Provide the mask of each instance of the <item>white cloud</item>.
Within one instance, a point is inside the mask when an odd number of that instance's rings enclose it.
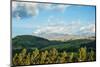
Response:
[[[37,29],[34,33],[40,34],[41,33],[49,34],[52,33],[64,33],[64,27],[62,27],[55,25],[57,26],[53,25],[48,25],[47,27],[46,25],[44,29],[43,27],[37,28]]]
[[[54,9],[53,4],[48,4],[44,3],[46,4],[39,4],[41,8],[48,10],[50,10]]]
[[[63,12],[65,11],[65,9],[69,8],[71,5],[57,4],[39,4],[40,6],[40,8],[42,8],[46,10],[55,10]]]
[[[70,5],[58,5],[57,7],[60,11],[64,12],[65,10],[66,9],[72,6]]]
[[[50,33],[58,33],[58,34],[74,34],[80,27],[79,23],[76,22],[76,23],[74,22],[75,23],[65,24],[65,23],[52,23],[52,24],[48,24],[48,25],[41,26],[37,28],[33,33],[35,33],[35,34],[45,33],[45,34],[50,34]],[[60,22],[60,21],[59,21]],[[62,22],[62,21],[61,22]],[[76,24],[76,25],[75,25]]]
[[[81,31],[85,33],[90,32],[91,33],[95,33],[95,24],[89,24],[89,25],[81,27],[80,30]]]
[[[17,6],[17,2],[12,2],[12,10],[15,10]]]
[[[83,25],[79,20],[77,21],[73,21],[70,23],[69,24],[61,23],[59,22],[63,22],[61,21],[58,22],[60,23],[52,23],[50,24],[37,27],[36,30],[35,29],[33,33],[38,35],[39,34],[43,33],[44,34],[50,34],[54,33],[61,34],[82,34],[87,33],[88,34],[95,33],[95,24],[91,24],[87,25],[88,24]]]
[[[15,18],[16,16],[17,20],[20,20],[21,18],[19,15],[19,13],[16,13]]]
[[[61,4],[63,5],[57,4],[48,4],[44,3],[46,4],[38,3],[33,3],[29,2],[31,3],[25,2],[17,2],[13,1],[12,4],[12,13],[13,17],[16,17],[17,19],[21,18],[19,19],[26,17],[27,17],[31,16],[29,17],[36,16],[39,14],[40,10],[41,7],[43,10],[47,10],[51,11],[54,10],[62,12],[64,12],[66,8],[68,8],[72,5],[65,5]]]
[[[13,16],[17,18],[21,18],[30,16],[34,16],[39,14],[39,8],[38,10],[37,6],[38,8],[37,3],[33,3],[21,2],[14,2],[16,1],[12,2],[12,12]],[[24,14],[23,15],[23,13],[24,13]]]
[[[36,14],[36,16],[39,12],[37,5],[37,3],[24,3],[25,6],[28,12],[28,13],[33,15]]]

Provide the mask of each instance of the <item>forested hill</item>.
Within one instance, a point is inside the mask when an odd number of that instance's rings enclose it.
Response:
[[[91,49],[95,50],[96,48],[96,43],[95,38],[93,40],[93,36],[91,40],[91,38],[87,39],[78,39],[74,40],[62,41],[53,41],[39,37],[31,35],[19,35],[21,36],[17,36],[12,39],[12,46],[13,50],[20,49],[24,48],[31,49],[37,48],[41,50],[45,50],[45,49],[49,50],[49,49],[54,47],[55,48],[59,50],[60,51],[64,51],[62,50],[69,51],[78,51],[78,48],[82,47],[86,47],[89,51]]]
[[[31,47],[29,48],[34,47],[32,48],[36,47],[39,48],[44,47],[48,45],[49,45],[49,40],[43,38],[30,35],[23,35],[19,36],[16,36],[16,37],[12,39],[13,48],[25,48],[23,47],[27,48]]]

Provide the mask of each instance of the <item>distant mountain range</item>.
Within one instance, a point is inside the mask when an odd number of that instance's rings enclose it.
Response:
[[[83,35],[76,35],[64,34],[50,33],[52,34],[41,33],[39,34],[33,34],[33,35],[44,38],[51,40],[58,40],[65,41],[69,40],[82,39],[89,39],[90,37],[90,40],[92,36],[93,38],[91,39],[95,38],[95,35],[93,34],[89,34],[91,35],[87,34],[86,36],[85,32]]]

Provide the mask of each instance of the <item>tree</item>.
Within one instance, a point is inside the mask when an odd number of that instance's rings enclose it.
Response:
[[[91,49],[89,56],[89,60],[91,61],[95,60],[94,56],[95,58],[95,52]]]
[[[51,59],[50,63],[56,63],[57,58],[58,54],[58,50],[57,52],[56,48],[52,48],[50,51],[49,56],[50,61]]]
[[[43,52],[42,51],[40,56],[41,56],[40,64],[44,64],[46,58],[46,54]]]
[[[37,58],[39,54],[39,50],[37,48],[32,52],[31,57],[31,61],[30,59],[31,63],[32,64],[37,64],[37,60],[39,60]]]
[[[57,52],[59,51],[55,48],[50,49],[49,51],[47,50],[39,51],[37,48],[31,52],[27,52],[27,49],[23,48],[25,49],[22,49],[22,51],[18,53],[16,53],[13,57],[13,64],[16,65],[23,65],[38,64],[44,64],[59,63],[73,62],[84,61],[91,61],[95,60],[96,56],[95,58],[95,53],[91,48],[91,51],[89,52],[87,52],[87,48],[85,47],[83,47],[79,49],[79,52],[70,52],[66,53],[66,51],[61,52]]]
[[[85,61],[87,56],[86,47],[83,47],[79,49],[79,61]]]
[[[16,65],[18,64],[18,54],[16,53],[13,58],[13,64]]]
[[[61,57],[59,57],[60,59],[60,63],[65,63],[66,61],[67,53],[64,51],[65,52],[61,53]]]
[[[69,62],[73,62],[74,53],[72,51],[69,57]]]
[[[25,47],[23,50],[22,48],[21,55],[24,57],[27,51],[27,49]]]
[[[46,49],[44,53],[45,57],[45,63],[48,64],[49,63],[48,60],[49,62],[48,54],[49,54],[47,50]],[[47,60],[47,58],[48,58],[48,59]]]
[[[25,64],[26,65],[30,65],[30,53],[28,53],[28,55],[26,57],[25,62],[24,60]]]

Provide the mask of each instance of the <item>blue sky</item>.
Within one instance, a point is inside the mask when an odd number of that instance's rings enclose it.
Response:
[[[25,35],[25,34],[29,35],[42,34],[40,33],[49,34],[55,33],[60,34],[71,34],[75,35],[84,34],[94,34],[95,32],[95,6],[88,6],[76,5],[72,5],[56,4],[39,3],[20,2],[13,2],[12,5],[12,35],[13,37],[19,35]]]

